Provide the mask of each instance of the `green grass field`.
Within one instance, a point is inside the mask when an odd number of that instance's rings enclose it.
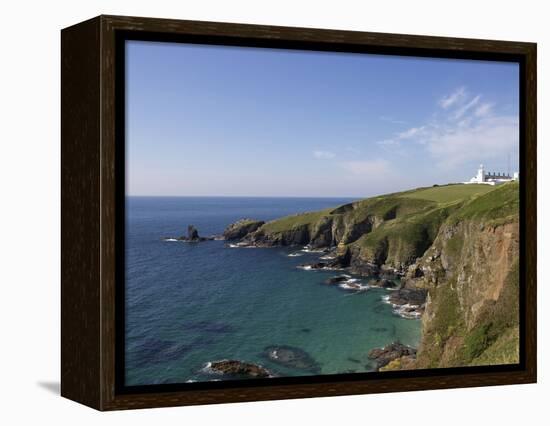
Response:
[[[267,223],[262,226],[262,230],[271,233],[284,231],[305,225],[311,225],[315,223],[323,217],[329,215],[333,208],[329,208],[324,210],[304,213],[285,217]]]
[[[427,200],[445,204],[467,199],[473,196],[482,195],[491,191],[498,187],[489,185],[461,184],[457,184],[455,185],[449,185],[433,187],[405,193],[401,197]]]
[[[377,231],[362,237],[358,242],[362,247],[375,249],[387,238],[392,237],[400,241],[407,240],[414,255],[424,246],[418,242],[424,240],[427,234],[432,239],[443,221],[451,214],[459,218],[485,216],[498,217],[514,214],[517,209],[517,182],[499,186],[454,184],[422,188],[365,199],[348,205],[317,211],[288,216],[264,224],[261,229],[266,233],[271,234],[279,233],[306,226],[311,230],[322,218],[341,216],[345,223],[360,223],[370,216],[375,216],[384,222]],[[453,211],[460,209],[460,213]]]

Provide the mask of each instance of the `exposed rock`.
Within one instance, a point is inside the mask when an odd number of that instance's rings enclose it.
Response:
[[[198,240],[200,238],[198,232],[198,230],[192,225],[188,225],[188,235],[187,239],[190,241]]]
[[[230,225],[224,230],[223,235],[226,240],[238,240],[243,238],[247,235],[254,232],[260,228],[265,222],[246,218],[247,219],[242,219]]]
[[[403,356],[393,360],[384,366],[379,369],[379,371],[388,371],[407,370],[411,370],[416,368],[416,356]]]
[[[403,318],[408,319],[419,319],[424,314],[425,310],[425,305],[414,305],[404,304],[406,305],[401,305],[394,307],[393,312],[397,315]]]
[[[424,275],[415,280],[428,289],[429,295],[423,322],[423,332],[417,362],[419,368],[431,368],[470,365],[506,364],[519,362],[519,339],[510,337],[518,334],[519,324],[519,219],[517,214],[510,216],[495,225],[482,218],[444,226],[432,248],[421,261]]]
[[[272,376],[269,370],[261,366],[255,364],[234,360],[222,360],[211,362],[207,367],[212,371],[226,375],[239,378],[266,378]]]
[[[393,281],[383,278],[379,278],[381,279],[374,279],[369,281],[368,284],[369,286],[374,287],[389,288],[393,288],[397,287],[397,284]]]
[[[298,369],[310,372],[316,374],[320,372],[320,365],[305,351],[296,347],[282,345],[280,346],[269,346],[264,349],[264,356],[271,361],[286,367]]]
[[[420,278],[424,276],[424,272],[421,267],[420,267],[416,264],[414,264],[409,267],[407,274],[407,275],[413,278]]]
[[[368,355],[368,358],[375,361],[377,370],[383,367],[392,361],[405,356],[416,356],[416,349],[398,342],[394,342],[382,348],[377,348],[370,351]]]
[[[329,268],[329,264],[325,262],[314,262],[316,263],[309,264],[305,264],[299,265],[300,268],[305,269],[325,269]]]
[[[391,292],[388,297],[388,301],[394,305],[408,305],[419,306],[423,305],[426,301],[427,291],[423,289],[417,289],[404,288]]]
[[[187,236],[182,236],[176,239],[180,241],[193,242],[197,242],[208,241],[216,239],[216,236],[200,237],[197,228],[196,229],[194,225],[188,225]]]
[[[368,262],[361,261],[361,260],[353,257],[350,267],[350,271],[354,274],[366,277],[379,276],[380,269],[378,265]]]
[[[332,277],[326,280],[325,283],[329,285],[338,284],[346,281],[350,279],[350,276],[348,275],[341,275],[333,277]]]

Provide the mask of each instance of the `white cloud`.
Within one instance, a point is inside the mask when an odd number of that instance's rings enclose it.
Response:
[[[439,105],[444,109],[447,109],[452,106],[458,103],[461,103],[466,97],[466,91],[465,87],[461,87],[457,89],[454,92],[449,95],[444,97],[439,101]]]
[[[431,121],[419,126],[412,127],[405,131],[396,133],[392,137],[376,142],[386,149],[391,149],[393,154],[407,155],[409,148],[416,149],[426,149],[426,154],[434,160],[434,165],[441,168],[456,168],[469,161],[483,161],[493,159],[497,156],[502,156],[518,149],[519,141],[519,124],[517,116],[497,114],[493,111],[494,103],[488,102],[481,103],[482,95],[478,94],[474,96],[467,93],[466,88],[462,87],[442,99],[439,104],[446,112],[433,114]],[[401,143],[408,141],[407,146]]]
[[[399,138],[397,139],[409,139],[414,137],[420,134],[425,130],[425,126],[422,126],[418,127],[413,127],[403,132],[398,133],[397,137]]]
[[[480,94],[472,99],[470,101],[459,108],[456,109],[453,115],[453,119],[459,119],[463,117],[470,109],[478,104],[481,98]]]
[[[336,154],[332,152],[328,151],[315,150],[313,153],[314,158],[319,159],[332,159],[336,157]]]
[[[399,146],[401,143],[401,141],[414,139],[418,138],[424,134],[427,126],[420,126],[418,127],[413,127],[406,130],[402,132],[397,133],[393,138],[386,139],[378,141],[376,143],[383,146]]]
[[[467,161],[476,160],[482,161],[517,150],[519,145],[519,123],[517,117],[507,116],[483,118],[470,126],[464,127],[449,127],[432,134],[427,144],[428,152],[436,159],[438,167],[449,168],[455,168]]]
[[[475,115],[478,117],[484,117],[490,114],[492,111],[493,104],[491,103],[484,103],[477,107],[475,111]]]

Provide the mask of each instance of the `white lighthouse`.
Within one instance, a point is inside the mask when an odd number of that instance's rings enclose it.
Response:
[[[485,172],[483,164],[480,164],[479,169],[478,167],[477,175],[471,179],[471,182],[474,183],[484,183],[485,181]]]
[[[497,185],[519,179],[519,173],[515,172],[512,178],[509,174],[498,172],[486,172],[484,168],[483,164],[480,164],[476,176],[472,177],[469,181],[463,183],[468,184],[476,184]]]

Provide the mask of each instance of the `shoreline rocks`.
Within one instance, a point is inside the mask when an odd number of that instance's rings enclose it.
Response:
[[[266,222],[247,218],[238,220],[237,222],[231,224],[224,230],[223,235],[226,240],[239,240],[243,238],[247,235],[254,232],[262,226]]]
[[[324,281],[325,284],[330,285],[340,284],[345,282],[349,280],[352,277],[349,275],[342,274],[344,275],[340,275],[333,277],[332,277]]]
[[[397,284],[393,281],[383,278],[379,278],[381,279],[373,279],[368,282],[369,287],[376,287],[389,289],[393,289],[397,287]]]
[[[240,378],[265,378],[272,377],[271,371],[259,365],[236,360],[221,360],[208,363],[206,369],[216,373],[220,373],[229,376]]]
[[[407,288],[402,288],[390,293],[389,296],[388,301],[393,304],[398,305],[403,305],[407,304],[414,305],[421,305],[425,303],[427,296],[427,290],[423,289]]]
[[[368,358],[374,361],[376,365],[376,369],[378,370],[384,367],[394,360],[404,357],[415,357],[417,352],[415,348],[402,344],[399,342],[394,342],[382,348],[376,348],[372,350],[368,353]]]
[[[393,291],[383,299],[388,303],[392,305],[395,314],[407,319],[418,319],[421,317],[425,310],[427,295],[427,290],[423,289],[409,288],[401,288],[401,289]]]

